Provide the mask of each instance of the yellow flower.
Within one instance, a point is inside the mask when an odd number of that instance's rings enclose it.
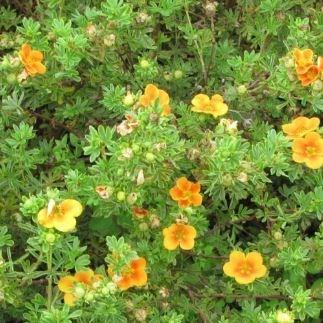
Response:
[[[198,94],[193,98],[191,102],[193,106],[191,110],[195,112],[210,114],[211,114],[215,117],[217,117],[226,114],[228,110],[228,106],[223,101],[223,99],[221,95],[217,94],[213,95],[210,99],[207,95],[203,94]]]
[[[26,71],[29,75],[34,76],[37,74],[43,74],[46,72],[46,68],[42,63],[43,58],[43,54],[39,51],[38,50],[34,50],[27,44],[23,44],[19,54],[20,59],[25,68]]]
[[[291,139],[301,138],[302,137],[308,133],[313,131],[317,129],[318,128],[320,123],[320,119],[315,117],[310,119],[306,117],[298,117],[292,121],[292,123],[282,125],[282,129],[285,134],[287,134],[287,137]]]
[[[75,291],[75,284],[80,284],[84,289],[84,295],[87,290],[93,289],[93,284],[97,282],[102,279],[102,276],[94,273],[93,270],[89,269],[85,271],[77,272],[74,276],[70,275],[60,278],[58,285],[59,290],[64,293],[64,303],[70,306],[74,306],[76,301],[79,297]]]
[[[292,157],[295,162],[300,163],[305,163],[307,167],[313,169],[317,169],[323,166],[323,140],[318,133],[314,132],[310,132],[303,138],[299,138],[294,140],[292,148],[293,153]]]
[[[293,54],[295,62],[295,66],[297,74],[304,74],[307,70],[313,63],[313,52],[311,49],[307,49],[301,50],[297,48],[295,50],[294,48]]]
[[[180,223],[176,223],[169,226],[171,227],[165,228],[163,229],[164,241],[164,247],[168,250],[175,250],[179,245],[181,249],[186,250],[191,250],[194,246],[195,243],[194,238],[195,240],[197,234],[195,228],[192,226]]]
[[[166,91],[158,89],[156,86],[152,84],[148,84],[145,89],[144,94],[140,96],[139,102],[141,106],[146,107],[147,107],[153,104],[158,100],[159,103],[162,108],[162,115],[165,116],[169,115],[171,113],[171,109],[169,105],[169,101],[170,101],[168,93]]]
[[[46,228],[55,228],[62,232],[66,232],[71,231],[75,229],[76,223],[75,217],[77,217],[82,213],[83,209],[82,205],[78,201],[71,199],[67,199],[56,205],[53,200],[50,200],[47,208],[40,210],[38,214],[38,223]]]
[[[237,283],[242,284],[248,284],[253,282],[256,278],[260,278],[266,275],[267,269],[263,264],[263,259],[260,253],[256,252],[251,252],[246,255],[240,251],[232,251],[230,255],[229,262],[226,262],[223,267],[223,270],[225,274],[231,277],[234,277]]]

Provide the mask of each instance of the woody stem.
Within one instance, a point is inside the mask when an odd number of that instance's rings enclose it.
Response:
[[[52,247],[53,246],[49,245],[49,249],[47,253],[47,263],[48,275],[47,282],[48,280],[47,295],[47,305],[48,309],[50,309],[52,302]]]

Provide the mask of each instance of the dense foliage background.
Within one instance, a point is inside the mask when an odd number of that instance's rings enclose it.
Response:
[[[2,0],[0,10],[0,135],[0,249],[0,321],[5,322],[222,322],[319,322],[323,299],[323,227],[321,223],[323,211],[323,171],[295,162],[292,157],[292,142],[282,131],[282,126],[299,116],[323,118],[323,84],[319,76],[307,86],[302,85],[296,74],[292,52],[295,48],[313,50],[315,61],[323,52],[322,32],[323,12],[319,0],[229,0],[217,2],[189,0],[74,0]],[[224,274],[222,269],[232,250],[257,251],[262,255],[268,273],[251,284],[242,285]],[[73,232],[67,233],[40,225],[38,213],[52,201],[60,202],[67,199],[79,200],[84,209]],[[57,283],[63,277],[85,269],[91,268],[102,275],[105,289],[77,295],[83,300],[74,306],[64,305]],[[114,290],[106,270],[109,265],[115,271],[136,257],[143,257],[147,263],[148,280],[144,287]],[[177,221],[188,223],[196,229],[195,246],[190,250],[167,250],[163,244],[163,230]],[[201,184],[202,205],[181,209],[168,192],[181,176]],[[227,114],[216,118],[211,115],[191,111],[193,96],[202,93],[208,95],[220,94],[229,108]],[[141,107],[139,102],[147,84],[154,84],[169,94],[172,114],[162,117],[159,103],[146,108]],[[20,54],[24,43],[41,52],[46,73],[29,75]]]

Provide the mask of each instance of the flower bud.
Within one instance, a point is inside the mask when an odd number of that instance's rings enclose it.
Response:
[[[140,66],[144,69],[147,69],[150,65],[149,61],[148,61],[144,59],[143,58],[140,62]]]
[[[82,285],[78,285],[74,287],[73,294],[76,298],[82,298],[85,294],[85,290],[83,286]]]
[[[124,191],[120,191],[117,193],[117,197],[118,201],[124,201],[126,196]]]
[[[46,243],[47,241],[49,244],[53,244],[55,242],[56,238],[55,234],[51,233],[47,233],[45,236]]]
[[[271,267],[273,268],[277,268],[279,264],[279,262],[277,258],[278,257],[271,257],[269,262]]]
[[[294,321],[294,316],[292,312],[285,310],[278,310],[276,314],[276,319],[277,323],[293,323]]]
[[[139,196],[135,193],[134,192],[130,193],[127,197],[127,202],[132,205],[133,204],[135,203],[138,197]]]
[[[135,101],[134,99],[134,95],[132,93],[128,92],[126,96],[125,96],[123,100],[123,104],[127,106],[131,106],[133,105]]]
[[[291,58],[286,58],[286,60],[284,62],[285,67],[288,68],[293,68],[295,64],[294,60]]]
[[[147,154],[146,152],[145,158],[146,156],[146,160],[150,162],[154,161],[156,156],[152,153],[148,152]]]
[[[176,70],[174,73],[175,80],[176,79],[181,79],[183,76],[183,71],[181,70]]]
[[[320,92],[322,90],[323,86],[323,82],[320,80],[315,80],[317,81],[313,82],[312,87],[313,91]]]
[[[233,180],[231,175],[229,174],[227,174],[223,176],[222,179],[222,184],[225,186],[231,186],[233,184]]]
[[[9,84],[13,84],[17,82],[17,78],[15,74],[13,73],[9,73],[11,74],[8,74],[6,78],[8,83]]]
[[[94,297],[94,292],[90,291],[91,292],[87,292],[84,297],[84,298],[86,302],[90,302],[93,301]]]
[[[247,87],[244,85],[239,85],[237,88],[237,90],[238,94],[242,95],[246,93],[247,91]]]
[[[149,228],[147,224],[148,223],[143,222],[141,223],[140,223],[138,227],[139,227],[140,231],[147,231]]]
[[[276,233],[275,231],[273,235],[276,240],[281,240],[283,236],[281,232],[280,231],[276,231]]]
[[[163,73],[164,78],[167,82],[168,81],[172,80],[173,76],[171,72],[167,72],[167,71]]]

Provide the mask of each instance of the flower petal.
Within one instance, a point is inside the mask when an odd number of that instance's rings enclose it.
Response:
[[[83,283],[87,285],[91,285],[92,284],[92,280],[94,276],[94,274],[93,270],[89,269],[85,271],[83,271],[77,272],[74,277],[78,282]]]
[[[204,94],[198,94],[193,98],[191,102],[193,106],[198,107],[196,108],[202,109],[211,102],[208,96]]]
[[[67,293],[64,296],[64,303],[71,307],[74,306],[75,306],[76,297],[73,294]]]
[[[68,216],[64,215],[61,215],[55,216],[53,220],[54,226],[56,229],[62,232],[68,232],[74,230],[76,226],[76,221],[74,217]]]
[[[173,200],[177,201],[184,198],[184,193],[181,189],[177,187],[173,187],[169,192],[171,197]]]
[[[59,207],[61,211],[65,215],[69,217],[77,217],[82,213],[83,209],[81,203],[73,199],[66,199],[59,204]]]
[[[193,249],[195,242],[194,238],[190,237],[186,238],[183,238],[181,239],[179,244],[181,249],[185,250],[189,250]]]
[[[186,177],[183,177],[179,178],[176,182],[176,186],[182,190],[182,191],[186,191],[190,190],[192,182],[190,182]]]
[[[203,203],[202,202],[203,199],[201,194],[193,194],[192,196],[191,194],[190,200],[189,198],[190,203],[194,205],[195,206],[199,206]]]
[[[37,216],[37,219],[39,224],[46,228],[53,228],[54,226],[54,217],[50,216],[47,215],[47,208],[43,208],[45,209],[40,210]]]
[[[70,275],[63,277],[61,277],[58,283],[58,289],[62,292],[67,293],[71,292],[73,285],[76,281],[75,277]]]

